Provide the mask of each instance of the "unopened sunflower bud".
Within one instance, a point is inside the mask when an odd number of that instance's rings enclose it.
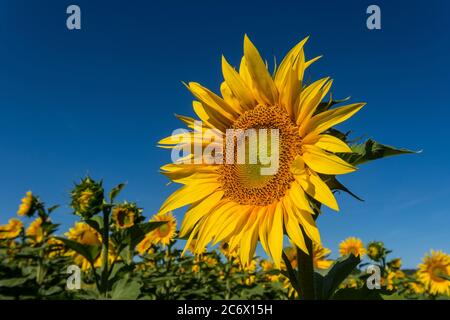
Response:
[[[94,215],[100,212],[102,209],[104,197],[104,190],[102,186],[102,182],[96,182],[89,177],[84,178],[80,184],[77,184],[71,193],[72,203],[71,201],[71,206],[74,210],[74,213],[81,216],[86,219],[90,218]]]
[[[372,241],[374,242],[370,242],[367,246],[367,254],[369,258],[375,261],[380,261],[386,254],[386,250],[384,246],[383,242],[379,241]]]

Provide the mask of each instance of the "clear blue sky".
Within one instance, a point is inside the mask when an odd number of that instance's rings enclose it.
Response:
[[[383,240],[396,256],[402,256],[407,267],[414,267],[426,251],[432,248],[450,251],[450,210],[449,129],[450,31],[450,4],[444,1],[376,1],[382,12],[382,30],[370,31],[366,28],[366,11],[369,1],[199,1],[49,1],[4,0],[0,5],[0,224],[15,215],[20,198],[30,188],[50,205],[57,203],[65,205],[53,216],[66,229],[74,220],[67,205],[73,182],[88,173],[95,178],[104,178],[107,187],[125,181],[129,183],[121,198],[139,202],[148,217],[156,212],[163,201],[174,189],[158,171],[159,167],[170,160],[170,152],[156,148],[156,142],[180,125],[173,113],[191,115],[191,96],[180,81],[197,81],[217,91],[221,80],[220,59],[223,52],[235,66],[240,60],[244,32],[248,34],[268,61],[282,57],[294,44],[307,35],[311,36],[306,53],[309,58],[324,53],[323,58],[308,72],[312,79],[328,75],[335,79],[333,93],[335,97],[352,96],[352,101],[367,101],[367,106],[343,127],[385,143],[417,150],[424,149],[422,154],[397,157],[362,166],[358,172],[344,177],[345,184],[366,201],[361,203],[345,194],[340,195],[341,213],[326,211],[319,221],[324,244],[336,252],[339,241],[348,236],[359,236],[366,242],[375,239]],[[82,31],[70,31],[65,28],[66,6],[77,3],[82,9]]]

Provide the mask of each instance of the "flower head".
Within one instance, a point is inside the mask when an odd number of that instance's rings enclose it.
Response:
[[[343,256],[347,255],[352,254],[361,258],[365,255],[366,251],[363,243],[359,238],[353,237],[349,237],[340,243],[339,248],[340,255]]]
[[[0,226],[0,240],[5,239],[13,239],[19,236],[21,232],[23,229],[23,224],[20,220],[13,218],[9,220],[8,224]]]
[[[384,257],[386,256],[386,250],[382,241],[371,241],[367,246],[367,254],[369,258],[375,261],[379,261]]]
[[[187,247],[192,239],[198,239],[197,244],[199,252],[209,243],[229,242],[231,251],[237,249],[242,263],[246,264],[253,258],[258,240],[262,243],[263,248],[273,259],[278,268],[281,264],[284,230],[295,245],[308,253],[300,226],[304,228],[306,235],[314,241],[320,244],[320,234],[313,217],[315,213],[310,204],[311,198],[337,211],[339,206],[332,192],[321,175],[336,175],[354,172],[356,168],[340,158],[338,154],[352,151],[347,144],[332,134],[330,128],[350,118],[364,106],[363,102],[331,109],[327,103],[322,101],[330,91],[332,81],[327,77],[307,85],[303,78],[304,72],[316,59],[306,60],[303,50],[306,38],[290,50],[272,76],[258,51],[246,35],[244,41],[244,54],[238,71],[234,69],[225,58],[221,59],[224,81],[221,85],[221,97],[195,82],[190,82],[187,86],[197,100],[193,102],[193,110],[205,126],[198,128],[195,118],[179,117],[192,130],[160,140],[160,146],[178,149],[181,145],[191,152],[177,162],[161,167],[163,174],[183,186],[169,197],[159,209],[162,214],[190,204],[180,229],[180,237],[189,236]],[[227,137],[227,129],[248,133],[258,129],[259,137],[268,143],[265,153],[255,151],[256,161],[251,161],[246,155],[244,161],[239,162],[235,136]],[[205,146],[205,139],[198,138],[198,134],[206,131],[215,144]],[[209,158],[194,152],[199,149],[203,151],[214,149]],[[249,156],[250,139],[244,139],[245,154]],[[272,163],[267,165],[264,154],[271,155]]]
[[[20,216],[26,216],[31,217],[34,213],[36,209],[37,200],[33,195],[32,191],[28,191],[25,196],[21,201],[17,214]]]
[[[157,214],[152,217],[151,221],[158,222],[165,222],[155,229],[149,232],[149,236],[154,242],[156,244],[160,243],[163,245],[169,245],[172,240],[176,234],[176,220],[172,213],[168,212],[169,213],[161,214],[162,213]]]
[[[25,234],[30,239],[32,243],[37,244],[41,243],[43,240],[46,233],[44,226],[43,227],[44,223],[43,218],[39,217],[33,221],[27,229]]]
[[[72,203],[71,201],[71,206],[74,210],[76,214],[81,216],[84,218],[90,218],[94,215],[100,212],[102,208],[104,197],[104,190],[102,186],[102,182],[97,182],[93,181],[90,177],[87,177],[77,184],[71,193]]]
[[[135,204],[130,203],[126,203],[115,206],[112,211],[112,219],[116,227],[120,229],[125,229],[131,227],[140,220],[142,209],[138,208]]]
[[[450,280],[447,279],[450,275],[450,255],[447,254],[441,251],[437,251],[431,250],[430,254],[425,255],[422,262],[418,267],[417,276],[422,283],[430,294],[435,295],[443,294],[444,295],[450,295]]]

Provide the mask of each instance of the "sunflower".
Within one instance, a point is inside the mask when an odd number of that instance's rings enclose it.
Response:
[[[331,252],[331,250],[322,246],[322,245],[315,243],[313,243],[313,264],[315,268],[320,269],[327,269],[332,265],[333,261],[327,259]]]
[[[349,237],[340,243],[339,248],[340,255],[343,256],[347,255],[352,254],[361,258],[366,254],[366,250],[363,243],[359,238],[353,237]]]
[[[84,245],[96,246],[100,247],[102,244],[102,238],[100,233],[86,223],[82,222],[76,222],[74,227],[69,230],[65,235],[71,240],[75,241]],[[72,256],[76,264],[81,266],[81,270],[87,270],[91,268],[89,261],[79,254],[72,250],[67,253],[68,256]],[[116,258],[116,256],[113,244],[110,241],[109,246],[109,262],[112,263]],[[100,249],[94,262],[94,267],[102,267],[102,256],[103,254]]]
[[[33,214],[34,210],[33,210],[35,202],[35,199],[32,192],[30,191],[29,190],[26,194],[26,195],[23,199],[22,197],[21,203],[17,212],[18,215],[21,216],[30,216]]]
[[[322,245],[317,243],[313,243],[313,250],[312,254],[313,262],[313,266],[318,269],[328,269],[334,261],[327,260],[327,258],[331,252],[331,250],[322,246]],[[297,252],[296,248],[292,247],[284,248],[284,251],[292,267],[292,268],[296,269],[298,265],[297,258]]]
[[[153,244],[153,239],[150,234],[147,234],[144,238],[136,247],[136,249],[140,255],[145,255],[143,254],[148,253],[151,248]]]
[[[168,245],[175,236],[176,232],[176,219],[170,211],[166,213],[159,213],[154,215],[151,221],[160,222],[166,222],[150,232],[149,237],[155,244],[160,243],[163,245]],[[200,254],[200,249],[198,246],[198,251]]]
[[[450,280],[447,279],[450,275],[450,255],[447,254],[441,251],[437,251],[431,250],[431,253],[426,255],[423,259],[422,263],[418,265],[417,278],[423,283],[427,290],[433,295],[437,295],[441,294],[446,295],[450,295]],[[441,276],[448,277],[445,279]]]
[[[23,224],[20,220],[13,218],[8,221],[8,224],[0,226],[0,240],[7,239],[13,239],[19,236],[23,228]]]
[[[120,229],[125,229],[133,226],[136,220],[140,214],[141,209],[137,208],[135,204],[125,203],[120,205],[115,206],[112,211],[112,219],[116,227]]]
[[[45,234],[45,231],[43,227],[43,221],[41,217],[38,217],[33,221],[27,229],[25,233],[27,237],[30,237],[31,242],[35,243],[37,244],[42,242],[44,238]]]
[[[386,254],[386,250],[382,241],[371,241],[367,246],[367,254],[369,258],[375,261],[380,261]]]
[[[178,116],[188,127],[195,130],[173,135],[159,141],[161,147],[179,149],[182,139],[192,152],[175,163],[164,165],[162,171],[167,177],[183,186],[167,198],[159,210],[162,214],[190,204],[180,230],[180,237],[190,235],[187,246],[194,237],[198,239],[197,245],[200,250],[210,242],[214,244],[226,240],[232,249],[239,248],[240,260],[244,263],[251,262],[258,240],[277,266],[280,266],[283,244],[283,229],[294,243],[305,252],[308,252],[302,231],[315,242],[320,243],[319,231],[313,218],[315,214],[310,204],[310,197],[335,210],[339,209],[335,197],[321,176],[344,174],[357,170],[333,153],[352,152],[346,143],[331,134],[331,128],[351,117],[363,107],[363,102],[332,109],[321,103],[331,88],[332,80],[326,77],[308,85],[303,81],[304,70],[318,58],[306,61],[303,49],[307,39],[303,40],[290,50],[272,77],[254,44],[245,35],[244,42],[244,53],[238,72],[222,57],[222,70],[225,81],[221,85],[221,97],[193,81],[186,85],[198,101],[193,101],[193,110],[204,125],[199,130],[193,118]],[[199,148],[206,151],[210,146],[204,147],[205,139],[198,139],[198,134],[212,131],[213,144],[224,146],[228,129],[245,130],[254,128],[273,129],[279,133],[279,150],[270,148],[269,153],[278,155],[279,163],[277,173],[266,175],[267,166],[260,155],[259,162],[230,163],[224,159],[236,160],[234,151],[227,155],[228,145],[215,153],[215,157],[223,162],[211,164],[209,160],[197,157],[195,151]]]

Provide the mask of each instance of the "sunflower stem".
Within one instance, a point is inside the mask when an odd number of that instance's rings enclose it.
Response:
[[[315,300],[314,277],[314,271],[312,255],[313,251],[311,239],[307,236],[302,228],[301,228],[309,254],[307,254],[297,247],[297,259],[298,273],[297,271],[299,285],[301,294],[301,298],[305,300]]]

